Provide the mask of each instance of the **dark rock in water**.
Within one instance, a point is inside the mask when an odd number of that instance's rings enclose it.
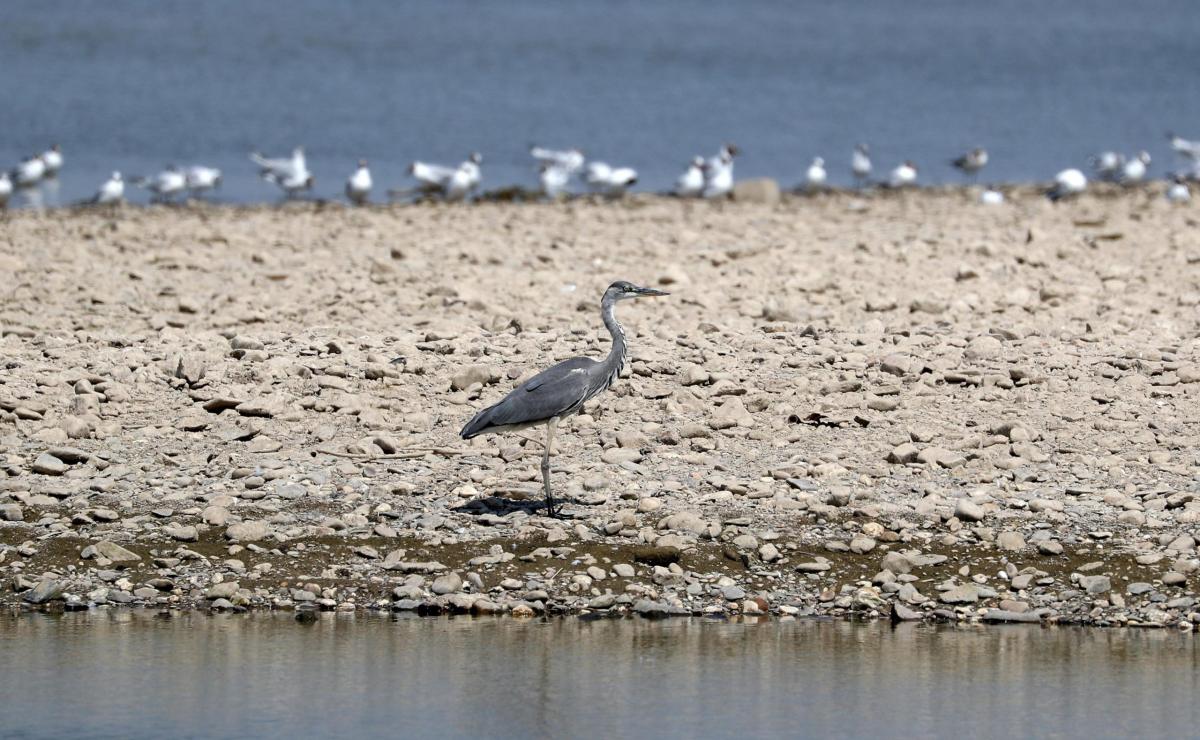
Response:
[[[294,620],[302,624],[311,624],[317,622],[319,618],[317,610],[306,608],[304,609],[297,609],[295,613]]]
[[[673,563],[679,562],[681,553],[678,549],[672,546],[657,547],[655,546],[640,546],[633,549],[634,559],[639,562],[651,565],[667,566]]]
[[[421,605],[420,601],[413,599],[401,599],[392,603],[391,608],[392,611],[416,611]]]
[[[52,579],[45,579],[40,582],[32,589],[22,595],[23,600],[32,604],[43,604],[53,600],[62,599],[63,589],[63,585]]]

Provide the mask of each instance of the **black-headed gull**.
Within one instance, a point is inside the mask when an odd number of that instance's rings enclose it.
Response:
[[[557,150],[536,146],[530,146],[530,155],[539,162],[539,171],[542,165],[548,165],[556,167],[566,172],[569,176],[574,174],[583,168],[585,164],[585,155],[580,149]]]
[[[1168,188],[1165,194],[1168,201],[1175,203],[1184,203],[1190,201],[1190,191],[1182,175],[1177,174],[1172,177],[1172,183]]]
[[[636,170],[628,166],[614,167],[602,161],[587,162],[583,175],[584,182],[594,191],[612,196],[623,195],[628,188],[636,184],[638,177]]]
[[[978,173],[988,164],[989,159],[988,152],[983,148],[975,148],[952,160],[951,164],[973,180],[977,177]]]
[[[675,185],[674,194],[680,197],[698,197],[703,193],[705,182],[705,162],[703,157],[695,156],[685,171],[678,178]]]
[[[305,152],[303,147],[295,147],[292,152],[290,157],[282,158],[267,158],[257,152],[253,152],[248,156],[260,169],[260,175],[265,175],[273,172],[277,177],[285,179],[298,173],[307,171]]]
[[[825,187],[827,179],[827,174],[824,159],[818,156],[814,158],[812,162],[806,171],[805,178],[805,185],[808,190],[819,190]]]
[[[408,173],[420,182],[423,190],[439,192],[448,200],[458,200],[464,198],[480,184],[482,156],[476,151],[457,167],[453,168],[419,161],[415,161],[409,166]]]
[[[220,169],[201,165],[193,165],[186,170],[185,175],[186,188],[192,196],[198,196],[220,187],[222,180],[222,173]]]
[[[39,154],[22,160],[12,172],[12,180],[16,188],[28,188],[36,185],[44,178],[46,171],[45,162]]]
[[[182,170],[174,165],[168,165],[164,170],[151,177],[142,177],[134,179],[134,184],[147,190],[152,193],[152,200],[167,203],[186,191],[186,178]]]
[[[564,167],[544,160],[539,169],[539,178],[542,194],[551,199],[556,199],[565,193],[571,178],[571,171]]]
[[[62,152],[59,144],[54,144],[40,156],[44,164],[46,178],[53,178],[57,176],[64,163]]]
[[[0,209],[5,208],[13,192],[13,185],[8,172],[0,172]]]
[[[1145,179],[1151,159],[1149,153],[1145,151],[1141,151],[1134,157],[1126,161],[1121,169],[1120,179],[1123,184],[1134,184],[1139,183]]]
[[[857,186],[861,188],[865,185],[872,172],[872,163],[869,154],[869,146],[865,143],[860,143],[855,146],[851,160],[851,171]]]
[[[1194,161],[1200,161],[1200,141],[1190,140],[1185,139],[1171,132],[1167,132],[1167,137],[1173,150],[1181,156]]]
[[[120,171],[114,171],[109,178],[99,188],[94,196],[87,202],[98,205],[107,205],[116,204],[122,201],[124,194],[124,182]]]
[[[293,197],[304,191],[311,189],[315,182],[314,178],[308,168],[303,147],[295,147],[290,158],[266,158],[257,153],[250,153],[250,159],[260,167],[260,175],[264,180],[275,184],[283,190],[286,197]]]
[[[1079,169],[1070,168],[1061,171],[1056,175],[1054,185],[1046,193],[1049,198],[1054,201],[1077,195],[1085,191],[1087,187],[1087,178]]]
[[[1123,155],[1113,151],[1104,151],[1088,159],[1089,163],[1098,179],[1102,180],[1113,181],[1119,177],[1125,162]]]
[[[709,159],[705,164],[705,185],[702,196],[709,199],[727,197],[732,193],[734,186],[734,158],[741,152],[736,145],[727,143],[723,145],[717,156]]]
[[[366,159],[360,159],[355,170],[349,177],[345,186],[345,195],[351,203],[361,206],[367,203],[373,186],[373,182]]]
[[[893,169],[889,175],[888,185],[892,188],[903,188],[915,185],[918,177],[918,168],[912,161],[905,161]]]

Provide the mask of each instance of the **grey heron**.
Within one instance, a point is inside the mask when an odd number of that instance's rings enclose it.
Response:
[[[520,430],[543,424],[547,427],[541,467],[547,514],[557,516],[550,481],[550,456],[556,427],[560,419],[579,412],[587,402],[614,384],[624,364],[627,348],[624,330],[615,317],[616,302],[628,299],[668,295],[665,291],[637,286],[625,281],[611,283],[604,293],[601,303],[602,321],[612,336],[612,345],[606,358],[600,362],[588,357],[571,358],[544,370],[520,385],[498,402],[478,412],[459,432],[464,440],[483,434]]]

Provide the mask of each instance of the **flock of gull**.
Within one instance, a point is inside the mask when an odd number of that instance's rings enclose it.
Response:
[[[559,150],[532,145],[529,151],[538,172],[541,196],[555,200],[572,192],[572,183],[578,181],[587,192],[613,197],[622,195],[639,181],[635,168],[587,158],[581,149]],[[473,152],[456,167],[415,160],[407,169],[414,185],[387,191],[389,199],[408,197],[438,198],[450,201],[468,200],[478,193],[482,180],[482,155]],[[712,157],[694,156],[679,176],[671,193],[682,198],[724,199],[734,191],[734,163],[739,147],[726,143]],[[130,183],[149,192],[151,202],[168,203],[202,197],[221,186],[222,170],[201,164],[183,168],[171,165],[153,176],[131,178]],[[263,180],[276,186],[286,199],[301,197],[312,191],[316,180],[309,168],[303,147],[296,147],[288,157],[269,158],[255,152],[248,155]],[[64,162],[62,148],[56,145],[39,154],[27,157],[10,171],[0,172],[0,208],[5,207],[14,192],[34,190],[43,184],[54,184]],[[877,180],[868,144],[857,144],[850,155],[850,172],[857,187],[909,188],[919,185],[919,168],[911,161],[903,161]],[[1105,151],[1089,159],[1092,179],[1134,186],[1148,178],[1151,156],[1143,150],[1129,157],[1115,151]],[[1189,181],[1200,181],[1200,142],[1167,133],[1170,145],[1186,164],[1183,170],[1171,174],[1166,197],[1175,203],[1190,200]],[[374,183],[367,161],[360,159],[344,185],[345,196],[354,206],[370,203]],[[1080,168],[1060,170],[1045,194],[1053,200],[1078,195],[1087,189],[1090,177]],[[101,205],[122,203],[126,196],[125,179],[115,170],[83,204]],[[950,162],[974,184],[990,160],[986,148],[974,148]],[[814,193],[826,189],[829,177],[824,158],[816,156],[806,170],[800,189]],[[1003,203],[1004,194],[989,185],[980,192],[980,201],[986,204]]]

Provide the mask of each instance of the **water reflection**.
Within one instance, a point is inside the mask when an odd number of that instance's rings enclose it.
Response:
[[[0,689],[7,709],[6,731],[25,738],[58,735],[145,737],[229,735],[292,736],[378,732],[464,736],[740,736],[763,733],[830,736],[924,736],[966,732],[1026,736],[1190,735],[1197,718],[1197,649],[1194,637],[1163,631],[860,625],[836,622],[734,624],[698,621],[541,621],[395,618],[330,614],[306,626],[287,615],[215,616],[184,614],[165,619],[141,610],[0,618]]]

